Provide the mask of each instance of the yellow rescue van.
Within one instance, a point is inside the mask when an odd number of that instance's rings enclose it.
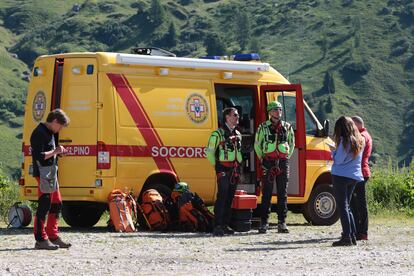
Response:
[[[241,115],[239,128],[243,137],[243,153],[242,182],[239,188],[253,194],[261,192],[259,188],[261,172],[253,147],[255,131],[260,123],[267,118],[266,109],[267,102],[276,99],[284,105],[285,119],[294,126],[296,142],[295,150],[290,163],[290,174],[288,190],[288,202],[290,211],[303,213],[306,219],[316,225],[329,225],[335,223],[338,218],[331,182],[331,157],[328,145],[328,123],[321,124],[304,101],[300,84],[292,84],[267,63],[260,62],[256,54],[235,55],[232,60],[224,60],[217,57],[193,58],[149,55],[149,49],[147,55],[116,53],[72,53],[42,56],[35,61],[28,90],[25,112],[22,149],[24,158],[20,183],[21,199],[37,201],[37,182],[32,176],[32,161],[30,151],[30,136],[33,129],[46,118],[49,111],[55,108],[61,108],[70,116],[71,124],[59,133],[56,141],[68,149],[68,155],[59,158],[59,181],[63,202],[63,219],[71,226],[86,227],[95,225],[106,208],[109,193],[116,188],[130,190],[137,196],[147,188],[154,188],[167,195],[178,181],[187,182],[193,192],[197,192],[209,205],[214,203],[216,191],[216,178],[214,170],[206,158],[205,149],[210,133],[217,128],[222,120],[222,110],[226,107],[235,106]]]

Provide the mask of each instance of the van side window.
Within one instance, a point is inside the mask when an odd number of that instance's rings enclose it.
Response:
[[[309,135],[315,136],[317,132],[317,125],[315,121],[311,115],[310,112],[306,106],[305,107],[305,113],[304,111],[305,117],[305,122],[306,134]]]
[[[219,125],[223,125],[223,117],[222,112],[224,108],[231,107],[236,107],[240,115],[239,122],[239,128],[242,134],[253,134],[255,130],[253,122],[254,118],[254,100],[253,93],[256,91],[250,87],[226,86],[216,85],[216,96],[217,110]]]
[[[281,97],[283,96],[278,96],[278,100],[282,105],[283,107],[282,120],[286,121],[291,124],[294,130],[296,130],[296,97],[292,96],[287,96]]]

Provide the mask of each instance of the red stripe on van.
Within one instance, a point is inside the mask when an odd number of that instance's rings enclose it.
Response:
[[[136,100],[142,111],[150,127],[150,128],[157,139],[158,145],[162,147],[164,145],[159,135],[153,126],[153,125],[141,102],[139,100],[132,87],[125,76],[123,75],[121,75],[121,76],[127,85],[132,95]],[[173,165],[171,160],[168,158],[161,159],[167,162],[170,168],[167,169],[171,171],[177,176],[176,171]],[[155,158],[157,158],[157,156],[152,156]]]
[[[142,105],[133,90],[122,75],[116,74],[107,73],[108,78],[110,79],[118,94],[124,103],[127,108],[137,127],[137,128],[143,137],[148,147],[156,146],[161,147],[162,145],[158,135],[153,127],[151,122],[148,117]],[[169,159],[164,157],[159,156],[153,158],[159,170],[172,172],[176,177],[177,175]]]
[[[97,145],[64,145],[64,148],[69,151],[64,155],[66,156],[96,156],[97,154]],[[31,149],[29,145],[25,145],[24,144],[23,149],[24,156],[31,156]]]
[[[111,156],[128,157],[151,157],[159,159],[166,158],[166,159],[173,158],[205,158],[204,153],[204,148],[200,147],[174,146],[161,146],[157,145],[147,146],[117,145],[106,145],[107,148]],[[69,151],[67,155],[70,156],[96,156],[96,145],[65,145],[64,147]],[[306,150],[306,160],[332,160],[331,152],[323,150]],[[23,145],[23,150],[24,156],[31,156],[31,150],[29,145]],[[158,157],[154,157],[154,155],[159,155]]]
[[[320,150],[306,150],[306,160],[332,160],[331,152],[330,151]]]
[[[162,146],[164,145],[159,135],[153,126],[153,125],[149,117],[134,91],[132,87],[125,76],[123,75],[121,75],[121,76],[127,85],[132,94],[132,95],[136,100],[142,111],[142,113],[145,117],[148,123],[150,128],[157,139],[158,145]],[[165,161],[167,161],[169,166],[172,171],[176,172],[173,165],[171,160],[168,158],[166,158]]]
[[[106,148],[109,152],[111,157],[149,157],[156,158],[159,156],[165,158],[206,158],[204,151],[206,151],[204,147],[173,146],[156,146],[148,147],[150,146],[116,145],[106,145]],[[69,150],[67,156],[76,156],[80,157],[85,156],[97,156],[97,145],[73,145],[67,146],[65,145],[64,147]],[[31,151],[30,146],[24,145],[23,150],[24,156],[31,156]]]

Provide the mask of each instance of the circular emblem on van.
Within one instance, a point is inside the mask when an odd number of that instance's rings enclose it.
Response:
[[[43,117],[45,112],[46,106],[46,97],[44,92],[43,91],[39,91],[35,96],[33,102],[32,111],[33,117],[35,121],[40,121]]]
[[[193,93],[187,98],[186,103],[186,111],[189,119],[193,122],[198,124],[202,123],[207,119],[208,113],[208,105],[206,100],[202,95],[195,93]]]

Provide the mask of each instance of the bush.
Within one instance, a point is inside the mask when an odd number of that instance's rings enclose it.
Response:
[[[405,53],[409,50],[410,44],[404,39],[398,41],[392,45],[391,56],[399,56]]]
[[[7,217],[10,209],[15,203],[20,201],[19,188],[18,184],[14,181],[4,175],[0,167],[0,220],[5,222],[7,225],[8,221]],[[29,207],[32,211],[32,215],[33,217],[37,209],[37,202],[22,201],[22,205],[23,204]],[[17,173],[13,173],[14,176]]]
[[[406,69],[404,70],[410,70],[414,69],[414,53],[407,61],[405,64],[404,68]]]
[[[97,27],[94,33],[94,38],[100,42],[104,43],[108,45],[113,45],[117,43],[118,41],[123,39],[131,35],[132,31],[130,27],[118,22],[115,20],[110,20],[105,22],[106,23],[102,25],[98,27]]]
[[[373,170],[373,174],[368,183],[367,192],[368,203],[370,211],[375,213],[382,210],[390,210],[405,211],[409,213],[413,213],[414,205],[414,163],[413,161],[409,167],[397,168],[393,168],[391,162],[387,168],[377,168]]]
[[[1,109],[0,110],[0,118],[4,120],[5,121],[9,121],[16,118],[16,115],[13,113],[7,110]]]
[[[17,116],[20,116],[24,114],[24,105],[23,101],[17,98],[15,97],[17,96],[0,96],[0,110],[8,111],[8,112],[12,113]]]
[[[209,33],[208,35],[207,33],[205,40],[204,39],[204,44],[206,47],[207,51],[207,55],[224,55],[226,50],[225,44],[223,38],[217,34],[215,33]]]
[[[363,77],[365,75],[371,70],[371,65],[366,61],[363,61],[359,62],[352,62],[345,65],[341,71],[342,77],[346,85],[351,85],[356,82],[360,81]]]
[[[9,123],[10,127],[15,128],[21,128],[23,125],[23,117],[18,117],[16,118],[11,119],[7,122]]]
[[[364,62],[356,62],[350,63],[344,66],[343,70],[346,71],[357,74],[362,75],[364,75],[368,73],[371,69],[371,65],[367,62],[366,61]]]
[[[0,218],[3,219],[7,218],[8,212],[10,208],[13,204],[19,200],[19,192],[18,185],[14,182],[3,176],[1,172],[0,173]]]

